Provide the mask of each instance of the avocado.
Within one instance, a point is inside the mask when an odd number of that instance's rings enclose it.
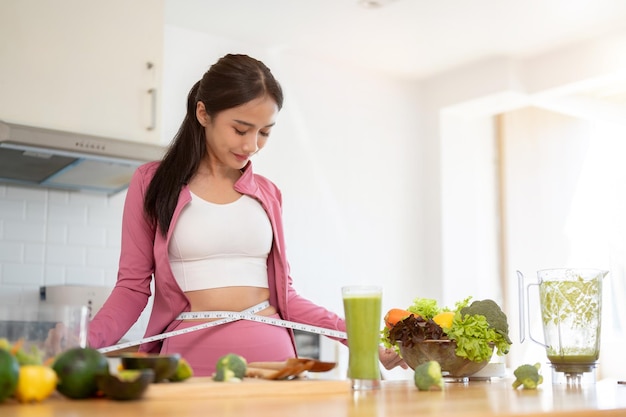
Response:
[[[59,381],[57,385],[57,390],[66,397],[73,399],[82,399],[96,396],[98,389],[96,381],[96,376],[100,374],[109,374],[109,369],[108,362],[105,356],[98,351],[92,348],[84,348],[76,347],[68,350],[60,354],[55,360],[52,367],[57,374]]]
[[[15,357],[7,350],[0,348],[0,403],[13,394],[18,384],[19,372],[19,366]]]
[[[177,354],[162,355],[156,354],[149,354],[141,352],[121,355],[121,364],[123,369],[153,369],[155,374],[154,381],[156,383],[161,382],[168,379],[174,375],[177,369],[181,356]]]
[[[98,388],[105,396],[114,400],[122,401],[135,400],[141,398],[150,384],[154,381],[155,372],[151,369],[144,369],[140,370],[122,370],[117,374],[103,374],[97,375],[96,379]]]

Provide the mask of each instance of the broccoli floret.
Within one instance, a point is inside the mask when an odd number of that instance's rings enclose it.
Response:
[[[468,306],[461,308],[460,312],[463,316],[468,314],[471,315],[483,315],[487,320],[489,326],[502,336],[509,345],[512,344],[508,334],[509,329],[507,317],[495,301],[488,299],[471,302],[473,303]]]
[[[420,391],[437,390],[442,390],[443,386],[443,381],[441,367],[437,361],[428,361],[419,365],[415,368],[414,381],[416,386]]]
[[[536,363],[535,365],[525,364],[518,367],[514,372],[516,379],[512,385],[514,389],[518,388],[519,386],[523,386],[523,389],[536,389],[538,385],[543,382],[543,377],[539,373],[540,363]]]
[[[233,353],[230,353],[219,358],[216,364],[216,371],[213,377],[214,381],[227,382],[240,382],[245,376],[247,369],[247,362],[243,357]]]

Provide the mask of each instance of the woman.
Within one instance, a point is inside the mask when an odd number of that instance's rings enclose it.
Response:
[[[269,69],[261,62],[245,55],[226,55],[216,62],[193,87],[188,96],[187,115],[162,161],[145,164],[135,172],[127,193],[122,224],[122,240],[118,279],[113,292],[90,324],[89,345],[98,348],[115,344],[135,322],[146,305],[151,292],[150,285],[154,275],[154,302],[145,337],[199,325],[198,321],[176,319],[181,312],[208,311],[243,311],[263,302],[270,302],[256,314],[342,331],[346,325],[339,316],[299,296],[293,288],[286,256],[281,214],[281,192],[271,181],[253,173],[250,158],[265,146],[283,103],[282,89]],[[292,330],[253,321],[240,320],[140,345],[140,351],[156,353],[180,353],[191,365],[196,375],[212,375],[217,358],[227,353],[236,353],[251,361],[280,361],[297,356]],[[389,369],[403,362],[392,352],[381,349],[381,362]]]

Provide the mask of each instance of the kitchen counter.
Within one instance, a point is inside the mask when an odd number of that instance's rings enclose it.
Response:
[[[10,401],[0,405],[0,416],[38,417],[85,416],[93,417],[182,416],[230,416],[234,417],[257,416],[321,417],[358,416],[374,417],[435,416],[569,416],[626,416],[626,386],[607,380],[580,388],[546,384],[541,385],[538,390],[513,390],[510,379],[500,379],[489,382],[446,383],[443,391],[419,392],[411,381],[384,381],[379,391],[352,393],[348,381],[299,380],[289,381],[272,381],[248,379],[240,383],[218,383],[206,378],[193,378],[184,382],[152,384],[142,400],[127,402],[118,402],[106,399],[69,400],[56,395],[38,404],[20,404]]]

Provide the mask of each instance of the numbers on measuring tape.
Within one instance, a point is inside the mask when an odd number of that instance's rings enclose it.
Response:
[[[122,343],[98,349],[99,352],[104,353],[123,349],[138,345],[157,341],[174,336],[181,335],[208,328],[239,320],[247,320],[287,328],[343,339],[347,338],[346,332],[344,332],[273,318],[264,316],[254,314],[268,307],[269,303],[266,301],[241,312],[223,311],[201,312],[185,312],[176,317],[177,320],[200,319],[219,319],[219,320],[203,323],[183,329],[171,331],[134,341]]]
[[[281,327],[290,328],[303,331],[342,339],[346,339],[346,335],[345,332],[338,331],[310,325],[263,316],[247,313],[239,313],[214,311],[212,312],[207,312],[183,313],[178,316],[179,319],[199,319],[197,318],[207,319],[226,318],[238,320],[248,320]]]

